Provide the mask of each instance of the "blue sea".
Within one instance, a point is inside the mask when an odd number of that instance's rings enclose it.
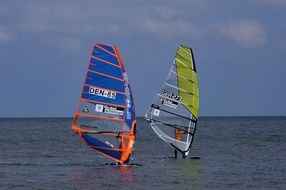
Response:
[[[137,136],[133,161],[134,166],[123,166],[109,165],[112,161],[97,154],[85,146],[78,136],[70,130],[72,118],[14,118],[0,119],[0,190],[23,190],[40,189],[47,190],[64,189],[68,190],[111,189],[159,189],[216,190],[224,190],[243,189],[252,190],[286,189],[286,117],[202,117],[199,121],[192,149],[189,157],[196,157],[201,159],[171,159],[167,157],[173,156],[173,150],[153,133],[147,122],[142,118],[138,118],[137,129]]]

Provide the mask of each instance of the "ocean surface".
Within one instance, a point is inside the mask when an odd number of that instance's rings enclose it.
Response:
[[[167,156],[173,156],[173,150],[153,133],[148,124],[142,118],[138,118],[137,127],[137,136],[135,147],[134,158],[131,162],[138,166],[123,166],[105,165],[113,162],[97,154],[85,146],[78,136],[70,130],[72,118],[54,118],[0,119],[0,190],[18,190],[45,189],[49,190],[64,189],[69,190],[78,189],[82,190],[91,189],[164,189],[212,190],[216,189],[221,190],[243,189],[252,190],[286,189],[286,117],[202,117],[199,121],[190,157],[198,156],[202,159],[168,159]]]

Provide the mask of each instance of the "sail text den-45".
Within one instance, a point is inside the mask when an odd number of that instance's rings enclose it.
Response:
[[[127,163],[131,154],[132,154],[136,131],[136,126],[135,109],[128,77],[117,47],[111,45],[96,43],[92,50],[90,61],[87,71],[86,78],[83,85],[83,88],[79,103],[72,125],[72,130],[78,134],[85,143],[89,147],[101,154],[112,159],[117,162],[122,163]]]

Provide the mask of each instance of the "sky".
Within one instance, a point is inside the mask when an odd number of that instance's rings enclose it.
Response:
[[[114,44],[118,47],[128,73],[135,102],[137,116],[143,116],[152,102],[155,95],[163,85],[173,61],[178,45],[182,44],[192,47],[197,67],[199,78],[200,104],[199,116],[286,116],[286,61],[286,0],[242,0],[238,1],[222,0],[156,0],[152,1],[134,0],[119,1],[115,0],[85,0],[81,1],[73,0],[64,0],[60,1],[52,0],[27,0],[23,1],[11,0],[0,0],[0,117],[72,117],[77,107],[93,44],[97,42]]]

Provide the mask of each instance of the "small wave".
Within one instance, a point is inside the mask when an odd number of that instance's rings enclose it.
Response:
[[[105,163],[105,165],[115,166],[122,167],[127,167],[140,166],[144,166],[142,164],[134,163],[123,164],[111,163]]]
[[[14,162],[12,163],[0,163],[0,166],[40,166],[42,165],[31,163],[26,163]]]

